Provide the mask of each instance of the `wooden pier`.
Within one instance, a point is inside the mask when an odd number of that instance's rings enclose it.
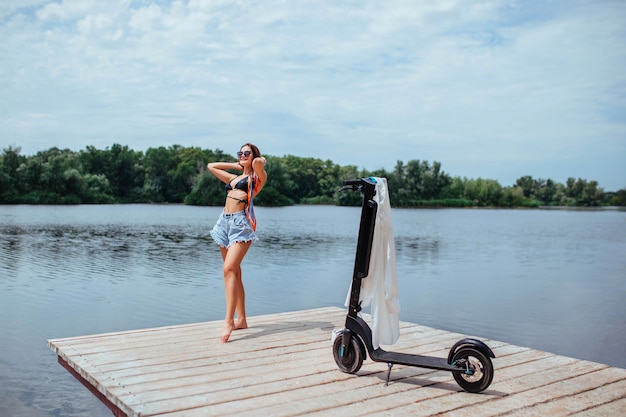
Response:
[[[340,372],[334,362],[331,345],[331,331],[343,327],[345,310],[331,307],[318,309],[252,317],[248,318],[249,329],[233,331],[230,343],[220,344],[221,321],[49,340],[48,345],[58,356],[59,363],[89,389],[118,416],[213,416],[228,415],[291,416],[503,416],[626,416],[626,369],[566,357],[500,342],[482,339],[493,349],[495,374],[492,385],[481,394],[470,394],[461,390],[450,373],[395,365],[392,371],[389,386],[385,386],[387,365],[366,360],[357,376]],[[455,341],[466,336],[402,321],[400,338],[392,350],[445,357]]]

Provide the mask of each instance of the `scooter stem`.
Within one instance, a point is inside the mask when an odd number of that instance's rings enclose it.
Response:
[[[344,185],[348,185],[360,188],[364,195],[359,230],[351,290],[348,315],[356,318],[358,313],[361,309],[359,301],[360,295],[361,280],[368,277],[374,230],[378,205],[373,199],[376,193],[376,180],[372,178],[363,178],[358,180],[344,181]]]

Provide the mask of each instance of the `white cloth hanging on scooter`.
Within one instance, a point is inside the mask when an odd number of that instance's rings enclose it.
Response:
[[[361,281],[360,300],[362,308],[371,305],[371,315],[372,343],[374,348],[378,348],[381,344],[390,345],[395,344],[399,337],[399,314],[400,310],[398,294],[395,245],[390,203],[386,178],[376,178],[376,194],[373,199],[378,203],[372,246],[368,276]],[[345,305],[349,305],[351,289],[349,290]]]

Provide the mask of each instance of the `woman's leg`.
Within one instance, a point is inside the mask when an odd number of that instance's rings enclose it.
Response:
[[[247,329],[247,324],[245,308],[245,290],[243,285],[242,276],[242,270],[240,266],[237,271],[236,287],[235,291],[236,295],[235,311],[237,319],[235,322],[235,330],[240,329]],[[221,251],[223,259],[225,262],[228,249],[220,246]]]
[[[240,329],[247,329],[247,323],[245,307],[245,290],[243,285],[242,276],[242,271],[240,266],[237,279],[237,293],[236,298],[237,300],[235,310],[237,318],[235,322],[235,330]]]
[[[242,281],[241,263],[249,248],[252,242],[239,242],[232,244],[229,249],[221,248],[221,251],[224,262],[224,279],[226,299],[226,308],[225,321],[221,337],[222,342],[227,342],[230,336],[231,332],[237,328],[243,328],[247,327],[245,311],[245,294]],[[238,325],[235,324],[234,317],[236,311],[238,315]]]

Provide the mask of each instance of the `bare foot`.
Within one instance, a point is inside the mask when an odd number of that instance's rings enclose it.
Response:
[[[224,343],[228,342],[229,339],[232,332],[235,328],[235,326],[233,322],[225,322],[223,328],[221,336],[221,342]]]
[[[247,323],[246,318],[240,318],[242,319],[238,319],[235,325],[235,326],[234,330],[245,329],[249,328],[248,327]]]

